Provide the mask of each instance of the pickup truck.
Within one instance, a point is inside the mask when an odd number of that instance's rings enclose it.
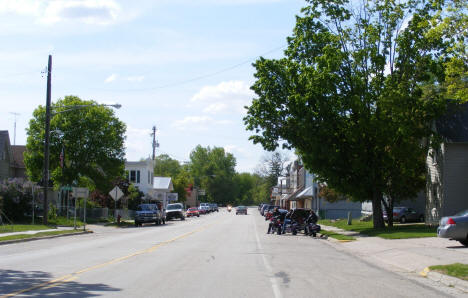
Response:
[[[135,216],[135,226],[142,226],[143,223],[150,223],[154,222],[156,225],[165,224],[165,218],[162,213],[158,208],[156,204],[142,204],[138,205],[137,210]]]
[[[181,220],[185,220],[185,210],[182,203],[175,203],[173,204],[168,204],[167,207],[166,212],[166,216],[167,220],[169,220],[173,218],[178,218]]]

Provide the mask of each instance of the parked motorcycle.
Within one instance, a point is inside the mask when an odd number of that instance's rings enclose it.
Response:
[[[322,230],[321,229],[320,225],[313,223],[308,223],[305,227],[304,231],[305,235],[307,235],[311,236],[316,237],[317,233],[318,233]]]

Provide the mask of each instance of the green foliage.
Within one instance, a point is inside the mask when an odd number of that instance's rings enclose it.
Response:
[[[179,161],[176,160],[171,158],[170,156],[166,154],[161,154],[163,155],[156,156],[155,159],[154,175],[156,176],[163,177],[170,177],[174,178],[182,171],[182,167],[179,162]]]
[[[55,187],[61,185],[76,185],[88,187],[91,191],[97,189],[107,193],[112,187],[112,181],[123,174],[124,164],[124,134],[126,129],[125,124],[116,118],[114,112],[111,108],[97,105],[95,101],[86,101],[74,96],[67,96],[52,104],[52,110],[57,113],[51,119],[50,125],[51,129],[50,140],[50,164],[51,178],[54,182]],[[27,173],[32,181],[39,181],[43,175],[45,107],[39,106],[33,113],[33,117],[30,121],[27,131],[27,150],[24,157]],[[64,168],[60,168],[60,154],[63,147],[65,154]],[[72,108],[75,106],[91,105],[87,107]]]
[[[257,96],[253,101],[244,119],[247,129],[256,132],[250,139],[255,143],[260,143],[266,150],[273,150],[280,146],[296,149],[307,168],[333,189],[358,201],[373,200],[374,227],[384,227],[381,206],[384,194],[400,198],[414,197],[424,184],[425,157],[429,144],[421,141],[430,139],[433,133],[430,125],[433,119],[441,115],[445,107],[445,102],[439,92],[424,93],[424,86],[441,84],[444,80],[444,63],[437,58],[448,46],[439,38],[428,39],[428,34],[432,28],[431,21],[439,12],[440,6],[422,1],[368,1],[360,2],[350,1],[308,0],[309,5],[297,19],[292,38],[288,38],[288,46],[283,59],[267,59],[261,58],[254,63],[256,81],[252,87]]]
[[[53,222],[56,221],[57,217],[57,208],[51,203],[49,204],[48,213],[48,220],[49,222]]]
[[[31,184],[26,182],[23,179],[17,178],[5,180],[0,183],[0,197],[2,198],[2,202],[3,206],[1,210],[8,220],[15,222],[22,221],[26,218],[28,213],[31,214],[32,212],[32,201]],[[2,216],[5,223],[7,220]]]
[[[235,169],[236,161],[234,156],[230,153],[225,152],[223,148],[217,147],[211,148],[209,147],[205,148],[199,145],[190,153],[190,159],[189,170],[194,180],[194,185],[206,190],[207,196],[207,201],[214,202],[224,205],[235,201],[235,193],[232,191],[235,186],[233,179],[235,174]]]

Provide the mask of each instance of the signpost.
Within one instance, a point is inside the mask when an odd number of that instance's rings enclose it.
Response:
[[[115,186],[109,193],[109,195],[113,198],[114,202],[114,219],[116,222],[117,218],[117,215],[116,202],[124,195],[121,189],[117,186]]]
[[[88,188],[85,188],[73,187],[72,190],[73,197],[75,198],[75,206],[74,223],[74,227],[76,230],[76,210],[77,206],[76,201],[77,198],[84,198],[84,217],[83,222],[84,226],[83,228],[85,231],[86,221],[86,207],[87,199],[89,195],[89,191]]]

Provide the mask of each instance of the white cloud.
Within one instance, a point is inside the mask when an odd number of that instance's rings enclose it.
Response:
[[[126,78],[128,79],[127,80],[131,82],[139,82],[143,81],[145,77],[143,76],[130,76]]]
[[[65,21],[76,22],[95,25],[107,25],[115,22],[121,14],[121,8],[115,0],[55,0],[51,1],[43,0],[0,0],[0,14],[15,14],[35,17],[41,23],[48,24],[52,24]]]
[[[225,81],[227,82],[222,82],[217,85],[207,86],[202,87],[199,92],[192,97],[190,101],[199,105],[206,102],[207,106],[202,110],[206,113],[215,114],[226,111],[230,112],[235,111],[239,113],[245,113],[244,106],[249,104],[254,95],[253,91],[250,90],[250,85],[243,81]]]
[[[228,120],[214,120],[213,118],[206,116],[188,116],[180,120],[178,120],[174,121],[173,126],[174,127],[181,130],[187,130],[185,129],[196,130],[206,130],[214,125],[224,125],[231,124],[232,122]]]
[[[151,152],[151,129],[142,129],[134,127],[127,126],[125,146],[126,148],[126,155],[127,159],[139,160],[140,158],[144,158],[148,157]]]
[[[117,77],[117,74],[111,74],[110,76],[105,79],[105,83],[109,83],[114,81]]]

